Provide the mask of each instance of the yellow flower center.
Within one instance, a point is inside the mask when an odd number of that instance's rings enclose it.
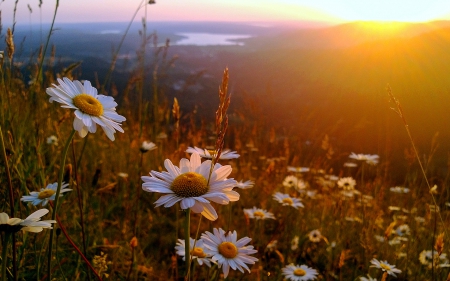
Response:
[[[264,218],[265,216],[265,214],[263,212],[259,211],[255,211],[253,215],[256,217],[260,218]]]
[[[54,193],[55,195],[55,191],[51,189],[46,189],[38,193],[38,199],[45,199],[51,197]]]
[[[171,185],[171,190],[177,195],[181,197],[198,197],[207,193],[209,189],[207,184],[207,180],[200,174],[193,172],[187,172],[176,177]]]
[[[100,101],[90,95],[82,93],[78,95],[73,98],[73,104],[78,108],[84,113],[94,116],[101,116],[103,113],[103,106],[100,102]]]
[[[298,269],[295,269],[293,273],[294,273],[295,276],[304,276],[306,275],[306,271],[300,268],[296,268]]]
[[[293,204],[293,200],[289,197],[282,199],[283,204],[284,203],[288,203],[286,204],[292,205]]]
[[[232,243],[230,242],[223,242],[218,246],[218,250],[220,254],[226,258],[231,259],[232,259],[237,256],[238,252],[238,250],[236,246]]]
[[[390,266],[383,263],[380,263],[380,267],[384,270],[388,271],[392,269],[391,268]]]
[[[203,250],[203,249],[199,247],[195,247],[190,253],[192,254],[190,255],[200,258],[205,258],[206,256],[206,255]]]

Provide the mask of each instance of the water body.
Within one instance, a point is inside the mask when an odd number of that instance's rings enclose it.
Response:
[[[217,45],[242,46],[245,44],[236,40],[244,39],[252,37],[252,35],[232,34],[227,34],[205,33],[182,33],[176,33],[176,35],[184,37],[184,38],[178,40],[173,44],[178,45],[195,45],[200,46]]]

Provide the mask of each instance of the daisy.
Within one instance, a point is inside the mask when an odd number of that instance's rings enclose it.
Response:
[[[290,264],[283,268],[282,269],[282,274],[289,280],[293,281],[314,280],[316,279],[318,274],[317,270],[316,270],[305,265],[298,265]]]
[[[394,273],[401,273],[401,270],[395,268],[395,265],[391,265],[385,261],[378,261],[377,259],[373,258],[370,263],[374,264],[370,267],[374,267],[379,268],[388,273],[388,274],[393,276],[396,277],[396,274]]]
[[[21,201],[28,202],[32,202],[32,204],[36,206],[42,203],[42,206],[45,206],[51,199],[51,201],[55,200],[58,184],[57,182],[56,182],[52,184],[48,184],[46,188],[42,188],[39,192],[34,191],[29,193],[31,194],[27,196],[22,196]],[[62,197],[63,193],[73,190],[68,188],[69,184],[64,184],[64,181],[61,186],[60,195],[58,196]]]
[[[196,243],[194,238],[189,238],[190,240],[190,254],[192,259],[196,259],[199,265],[201,265],[205,264],[209,267],[211,267],[211,256],[205,253],[205,249],[204,244],[202,239],[198,239]],[[183,257],[183,261],[185,261],[185,240],[183,239],[178,239],[178,241],[176,244],[175,248],[176,252],[179,256]],[[194,246],[194,242],[195,244],[195,249]]]
[[[111,96],[98,95],[96,88],[92,87],[90,82],[85,80],[83,85],[79,80],[72,81],[68,78],[58,79],[59,85],[54,85],[46,89],[47,94],[50,95],[50,102],[56,101],[62,104],[62,108],[68,108],[75,109],[75,118],[73,124],[75,130],[78,131],[80,137],[85,137],[88,132],[95,133],[97,128],[97,124],[101,126],[110,140],[114,141],[114,134],[116,130],[124,133],[123,129],[120,126],[120,122],[126,121],[126,118],[116,113],[116,108],[117,104]]]
[[[207,231],[200,236],[203,240],[206,252],[212,256],[212,261],[217,262],[219,267],[223,269],[225,279],[228,275],[230,267],[234,270],[237,269],[243,273],[245,268],[249,273],[251,272],[247,264],[254,264],[258,259],[249,255],[257,253],[253,246],[244,246],[251,241],[251,238],[245,237],[238,240],[236,231],[226,233],[223,229],[214,228],[212,233]]]
[[[374,155],[368,154],[356,154],[352,152],[350,156],[348,157],[359,161],[366,161],[367,164],[375,165],[379,163],[378,162],[379,156],[375,154]]]
[[[58,138],[54,135],[51,136],[46,139],[47,144],[51,145],[58,146]]]
[[[215,153],[217,152],[213,150],[203,149],[199,148],[194,146],[194,148],[190,147],[189,146],[185,153],[198,153],[201,157],[209,159],[212,159],[213,155],[217,154]],[[223,150],[220,155],[219,159],[233,159],[238,158],[241,156],[235,152],[237,151]]]
[[[419,258],[419,260],[422,264],[428,266],[431,270],[431,268],[434,262],[435,267],[436,266],[441,267],[446,267],[450,266],[449,264],[449,260],[447,258],[447,254],[443,253],[440,256],[435,250],[434,253],[434,260],[433,262],[432,256],[432,251],[430,250],[424,250],[420,253]]]
[[[306,183],[302,180],[297,178],[296,176],[288,175],[284,180],[282,184],[286,187],[289,188],[294,188],[298,191],[300,192],[307,187]]]
[[[310,168],[308,167],[298,167],[288,166],[287,169],[289,172],[301,172],[299,173],[305,172],[309,172],[310,170]]]
[[[195,213],[200,213],[210,220],[216,220],[218,216],[210,201],[225,205],[231,201],[235,201],[239,200],[239,194],[231,189],[236,186],[236,182],[233,178],[227,179],[233,169],[229,165],[223,166],[218,163],[215,164],[211,173],[211,159],[202,163],[198,153],[192,153],[190,160],[184,158],[180,160],[179,167],[174,166],[169,159],[164,160],[164,165],[167,170],[162,172],[151,171],[149,176],[142,176],[143,182],[142,187],[145,191],[163,193],[167,194],[159,198],[155,203],[157,208],[162,205],[167,208],[172,206],[180,201],[181,210],[190,208]]]
[[[260,220],[267,219],[275,219],[275,218],[273,214],[263,209],[258,209],[260,208],[253,207],[253,209],[244,209],[244,211],[245,215],[252,219]]]
[[[321,233],[318,229],[312,231],[307,235],[309,236],[309,240],[312,242],[317,243],[319,242],[324,238]]]
[[[339,187],[344,189],[345,190],[353,190],[356,184],[356,181],[351,177],[343,177],[345,178],[340,178],[337,183]]]
[[[395,232],[398,234],[396,235],[402,236],[406,235],[410,235],[410,228],[407,224],[403,224],[399,226],[398,227]]]
[[[152,142],[150,142],[144,141],[141,146],[140,149],[141,152],[144,153],[145,153],[152,150],[156,149],[158,147]]]
[[[41,209],[36,211],[23,220],[19,218],[9,218],[8,214],[4,213],[0,213],[0,231],[9,232],[16,232],[20,230],[24,231],[33,232],[41,232],[44,228],[49,229],[53,228],[51,224],[57,222],[53,220],[49,220],[41,221],[41,217],[50,212],[46,209]]]
[[[391,187],[390,190],[391,192],[398,193],[407,193],[411,190],[409,188],[397,186],[395,187]]]
[[[360,281],[377,281],[377,279],[375,278],[373,278],[369,275],[366,276],[369,278],[361,277],[360,276]]]
[[[304,206],[298,198],[291,197],[287,194],[286,194],[278,192],[273,195],[274,200],[278,201],[280,203],[284,205],[282,206],[291,206],[295,208],[296,209],[299,207],[304,208]]]
[[[236,187],[243,189],[248,189],[253,187],[254,183],[253,181],[249,180],[248,180],[244,182],[242,180],[238,182],[237,181]]]

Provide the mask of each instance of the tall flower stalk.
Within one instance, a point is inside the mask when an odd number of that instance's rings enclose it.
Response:
[[[54,207],[52,211],[52,220],[56,220],[56,217],[58,208],[59,198],[61,190],[64,174],[64,170],[67,153],[72,140],[74,136],[76,131],[74,130],[73,129],[68,138],[63,149],[60,161],[60,169],[58,177],[58,186],[55,194]],[[51,279],[51,267],[52,255],[53,241],[55,233],[55,229],[53,229],[50,233],[49,243],[49,247],[47,263],[48,263],[47,274],[47,275],[50,281]]]

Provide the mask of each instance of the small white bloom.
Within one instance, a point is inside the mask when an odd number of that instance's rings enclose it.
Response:
[[[274,215],[266,210],[254,207],[252,208],[254,209],[244,209],[244,212],[249,218],[258,220],[269,219],[275,219]]]
[[[34,191],[29,193],[31,194],[27,196],[22,196],[21,201],[26,202],[32,202],[32,204],[36,206],[42,203],[42,206],[45,206],[51,199],[51,201],[55,200],[58,184],[57,182],[56,182],[52,184],[48,184],[46,188],[42,188],[39,192]],[[63,193],[73,190],[68,188],[69,184],[64,184],[64,182],[63,182],[61,187],[59,196],[62,197]]]
[[[314,280],[316,279],[318,274],[317,270],[316,270],[305,265],[298,265],[290,264],[283,268],[282,269],[282,273],[288,280],[295,281],[299,281]]]
[[[48,143],[46,144],[53,145],[57,146],[58,144],[58,139],[55,135],[51,135],[53,136],[48,137],[46,142]]]
[[[342,188],[347,191],[352,190],[353,190],[356,184],[356,181],[351,177],[342,177],[344,178],[340,178],[337,183],[340,188]]]
[[[369,278],[361,277],[360,276],[360,281],[377,281],[377,279],[375,278],[373,278],[369,275],[366,276]]]
[[[188,153],[198,153],[201,157],[209,159],[212,159],[214,155],[215,157],[216,151],[213,150],[203,149],[194,146],[194,148],[190,147],[185,151]],[[222,160],[239,158],[241,156],[235,151],[227,150],[223,150],[220,155],[219,159],[224,159]]]
[[[12,232],[16,232],[20,230],[25,231],[37,233],[35,232],[41,232],[44,228],[48,229],[52,229],[52,224],[57,222],[53,220],[47,220],[41,221],[41,217],[50,212],[46,209],[41,209],[36,211],[23,220],[19,218],[11,218],[5,213],[0,213],[0,231]]]
[[[223,268],[224,278],[228,276],[230,267],[234,270],[240,270],[243,274],[245,268],[249,273],[251,272],[247,264],[254,264],[258,259],[249,255],[257,253],[253,246],[244,246],[251,241],[251,238],[245,237],[238,240],[236,231],[226,233],[223,229],[214,228],[213,233],[206,231],[201,237],[204,243],[206,253],[212,256],[212,261],[217,262],[219,268]]]
[[[296,209],[298,209],[298,207],[304,208],[304,205],[302,204],[300,199],[293,197],[291,197],[287,194],[276,192],[273,196],[273,198],[284,206],[291,206],[295,208]]]
[[[395,269],[395,265],[391,265],[386,261],[378,261],[377,259],[373,258],[370,263],[374,264],[370,267],[374,267],[379,268],[388,273],[388,274],[393,276],[396,277],[396,274],[394,273],[401,273],[402,271],[396,268]]]
[[[158,147],[152,142],[150,142],[144,141],[141,146],[140,149],[141,152],[144,153],[155,149]]]
[[[409,188],[397,186],[395,187],[391,187],[390,190],[391,192],[398,193],[407,193],[411,190]]]
[[[320,242],[324,237],[322,236],[321,232],[317,229],[312,231],[308,234],[308,236],[310,241],[316,243]]]
[[[242,180],[236,183],[238,184],[235,186],[241,189],[248,189],[253,187],[254,186],[254,182],[250,180],[248,180],[244,182]]]
[[[190,250],[190,254],[192,259],[196,259],[199,265],[201,265],[205,264],[209,267],[211,267],[211,255],[210,255],[205,252],[206,250],[202,239],[198,239],[196,243],[194,238],[189,238],[190,240],[189,244]],[[183,239],[178,239],[178,241],[175,247],[176,251],[176,252],[179,256],[183,257],[183,261],[185,261],[185,240]],[[195,249],[194,246],[194,242],[195,244]]]

